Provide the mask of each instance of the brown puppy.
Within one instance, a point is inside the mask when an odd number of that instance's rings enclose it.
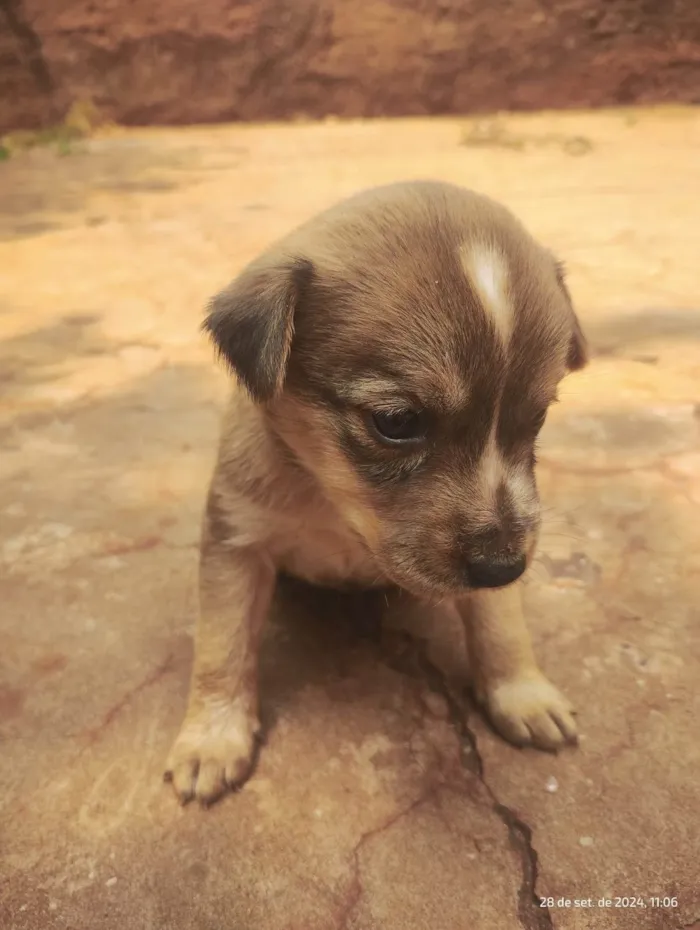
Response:
[[[211,302],[205,326],[245,390],[235,389],[225,420],[219,458],[210,489],[201,545],[200,611],[192,685],[186,717],[167,764],[178,798],[210,802],[249,774],[258,730],[257,660],[261,631],[279,570],[316,583],[400,587],[419,599],[453,599],[464,619],[474,659],[476,691],[499,731],[514,742],[552,748],[576,738],[570,704],[538,670],[522,614],[518,580],[532,558],[539,527],[539,505],[534,473],[536,439],[562,376],[586,363],[585,343],[557,264],[505,208],[484,197],[447,183],[418,182],[393,184],[358,195],[319,215],[268,250]]]

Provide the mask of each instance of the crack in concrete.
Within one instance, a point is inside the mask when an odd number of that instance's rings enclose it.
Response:
[[[463,767],[477,777],[485,790],[495,813],[507,829],[509,841],[521,864],[521,883],[518,895],[518,919],[525,930],[554,930],[554,925],[549,909],[543,905],[536,891],[539,874],[538,854],[533,844],[531,827],[510,808],[499,800],[488,783],[476,736],[469,724],[469,714],[452,692],[443,673],[427,656],[427,643],[404,632],[402,636],[404,645],[409,647],[398,657],[385,657],[385,661],[402,674],[423,678],[432,692],[441,696],[447,703],[450,721],[459,735],[463,746],[461,761]],[[411,657],[415,661],[412,668]]]
[[[337,930],[347,930],[348,923],[362,896],[363,889],[360,874],[360,852],[362,848],[368,841],[385,832],[424,803],[434,796],[440,786],[432,785],[407,806],[390,817],[387,821],[372,829],[362,834],[352,851],[353,873],[352,880],[338,919]]]
[[[25,17],[20,0],[0,0],[0,10],[4,15],[9,29],[16,39],[21,54],[39,90],[50,98],[54,90],[54,84],[51,74],[44,58],[40,39]]]
[[[96,725],[83,733],[82,737],[85,741],[85,745],[82,751],[96,742],[102,734],[120,714],[137,696],[160,680],[173,666],[173,657],[170,653],[165,660],[122,696],[103,716],[102,720]]]
[[[536,890],[539,873],[539,864],[538,855],[532,841],[532,829],[507,806],[497,802],[492,793],[490,787],[486,786],[494,802],[494,810],[507,828],[511,845],[520,858],[521,863],[522,879],[518,895],[518,917],[525,930],[553,930],[554,926],[549,908],[541,902]]]

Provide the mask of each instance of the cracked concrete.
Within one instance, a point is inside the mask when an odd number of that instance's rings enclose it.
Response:
[[[689,930],[700,922],[698,742],[700,429],[697,233],[699,115],[682,110],[504,118],[507,137],[585,138],[587,150],[576,157],[556,146],[465,146],[472,124],[448,120],[112,133],[63,158],[37,149],[0,167],[0,840],[0,926],[12,930],[177,928],[181,930],[424,930],[589,930]],[[580,708],[581,747],[558,757],[513,749],[495,737],[469,700],[461,631],[449,612],[390,613],[381,623],[373,601],[283,585],[269,625],[263,664],[263,706],[268,736],[253,780],[212,810],[180,809],[161,779],[164,757],[183,713],[190,661],[199,519],[227,382],[197,329],[205,299],[273,237],[338,197],[369,184],[426,174],[472,185],[505,201],[568,262],[571,287],[596,355],[588,371],[568,381],[545,429],[540,474],[546,516],[540,554],[526,590],[528,614],[543,667]],[[625,908],[597,904],[628,897]]]

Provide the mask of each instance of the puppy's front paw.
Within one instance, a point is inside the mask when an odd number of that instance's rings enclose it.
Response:
[[[577,731],[572,704],[540,673],[535,671],[509,681],[503,682],[494,688],[486,690],[484,700],[490,719],[502,736],[517,745],[533,745],[544,750],[556,750],[566,743],[576,743]]]
[[[257,720],[234,705],[211,702],[188,713],[168,758],[165,779],[171,781],[180,803],[185,804],[195,797],[204,806],[214,802],[230,788],[240,786],[250,775],[254,762],[259,725]]]

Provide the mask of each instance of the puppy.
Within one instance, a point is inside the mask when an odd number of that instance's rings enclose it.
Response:
[[[325,585],[394,586],[423,601],[451,599],[464,619],[474,666],[474,689],[497,729],[512,742],[552,749],[575,740],[576,728],[569,703],[538,669],[522,613],[519,580],[532,560],[541,519],[534,471],[536,440],[563,376],[586,363],[585,343],[557,262],[504,207],[478,194],[443,182],[390,184],[352,197],[301,226],[254,261],[210,304],[205,327],[238,380],[225,417],[218,461],[209,491],[201,541],[200,607],[191,690],[185,719],[169,758],[166,773],[182,803],[194,797],[206,805],[250,774],[259,728],[257,682],[258,650],[278,571]]]

